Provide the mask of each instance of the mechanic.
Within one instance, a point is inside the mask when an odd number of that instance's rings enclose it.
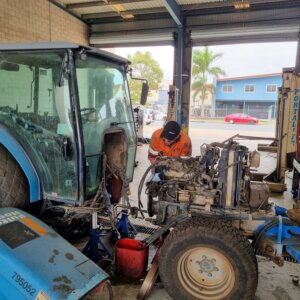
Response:
[[[148,154],[148,158],[151,163],[154,163],[157,157],[160,156],[178,157],[183,156],[190,156],[192,152],[192,146],[191,141],[188,135],[182,130],[180,125],[175,121],[168,121],[164,127],[157,130],[152,135],[149,147]]]

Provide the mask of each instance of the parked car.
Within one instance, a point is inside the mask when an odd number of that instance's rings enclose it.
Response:
[[[152,123],[150,122],[153,122],[153,110],[151,109],[144,109],[144,124],[148,125]]]
[[[158,110],[154,110],[153,113],[153,119],[157,121],[164,121],[166,119],[167,115],[164,113]]]
[[[240,113],[234,113],[229,115],[228,115],[224,117],[225,122],[228,122],[232,124],[236,123],[249,124],[256,124],[258,123],[258,119],[254,117],[252,117],[246,114]]]

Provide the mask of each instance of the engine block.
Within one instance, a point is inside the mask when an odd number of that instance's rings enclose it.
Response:
[[[259,166],[259,156],[258,152],[251,152],[245,147],[233,141],[224,144],[219,143],[205,144],[201,147],[201,155],[196,157],[165,157],[158,160],[153,166],[154,172],[146,184],[147,188],[146,192],[148,196],[148,213],[150,217],[156,215],[158,223],[164,223],[168,218],[184,213],[196,213],[200,210],[209,211],[213,209],[220,209],[245,211],[266,210],[268,209],[269,190],[267,184],[263,182],[251,181],[252,177],[251,168]]]

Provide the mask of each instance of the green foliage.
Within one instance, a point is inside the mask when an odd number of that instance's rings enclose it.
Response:
[[[217,78],[220,76],[226,76],[225,71],[220,67],[214,65],[217,60],[222,57],[221,53],[214,53],[206,47],[202,51],[198,49],[194,50],[193,55],[193,62],[192,71],[193,81],[192,85],[193,93],[193,101],[195,102],[199,96],[201,103],[206,98],[209,92],[213,92],[215,88],[212,84],[208,84],[208,76],[213,76]]]
[[[153,59],[149,50],[144,53],[138,51],[133,55],[128,55],[128,59],[132,62],[131,66],[133,70],[133,77],[148,79],[149,89],[149,95],[151,95],[151,90],[158,90],[159,86],[162,81],[163,77],[163,72],[158,63],[158,62]],[[130,80],[129,82],[132,101],[134,104],[138,104],[140,99],[141,92],[142,82],[138,80]]]

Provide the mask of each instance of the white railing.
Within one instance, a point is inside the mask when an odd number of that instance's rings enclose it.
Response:
[[[260,109],[247,108],[243,109],[231,108],[214,109],[207,107],[205,107],[201,109],[199,108],[191,108],[190,111],[190,116],[193,117],[199,118],[203,117],[208,118],[222,118],[226,116],[227,115],[234,113],[244,113],[256,118],[269,120],[277,118],[276,117],[276,111],[271,108],[267,109],[258,108]]]

